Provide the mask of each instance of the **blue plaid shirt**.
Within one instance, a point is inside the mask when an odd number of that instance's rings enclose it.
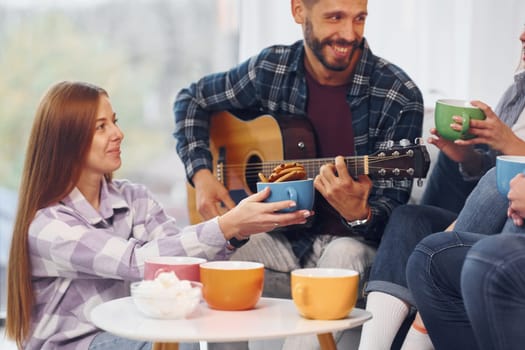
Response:
[[[302,40],[289,46],[279,45],[268,47],[255,56],[228,71],[206,76],[179,92],[174,105],[175,123],[174,135],[177,141],[177,151],[183,161],[189,181],[197,171],[203,168],[212,169],[212,157],[209,151],[209,123],[211,113],[219,111],[251,110],[250,116],[245,115],[243,119],[254,118],[262,114],[281,115],[307,115],[306,107],[308,95],[304,64],[304,46]],[[400,68],[373,54],[364,39],[361,58],[357,65],[347,96],[353,120],[355,155],[369,155],[384,147],[385,141],[406,139],[413,141],[422,135],[423,109],[423,97],[417,86]],[[375,181],[369,200],[372,211],[371,221],[353,232],[375,241],[379,240],[391,211],[397,206],[408,201],[413,181]]]

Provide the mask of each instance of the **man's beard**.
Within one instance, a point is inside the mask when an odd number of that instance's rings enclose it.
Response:
[[[321,63],[327,69],[339,72],[347,69],[351,62],[353,56],[363,40],[355,40],[350,42],[343,39],[339,39],[335,40],[327,39],[321,41],[314,36],[313,30],[313,26],[310,20],[306,18],[305,25],[305,41],[308,46],[312,51],[316,57]],[[351,47],[351,52],[347,61],[340,63],[334,63],[332,64],[327,61],[323,55],[322,50],[325,46],[332,46],[333,44],[337,44],[337,46],[346,47]]]

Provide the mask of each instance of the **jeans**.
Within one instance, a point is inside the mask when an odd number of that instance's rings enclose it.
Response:
[[[525,342],[525,335],[523,331],[523,321],[525,317],[525,235],[502,234],[484,239],[474,245],[468,253],[462,270],[461,283],[462,293],[466,310],[481,349],[522,349]]]
[[[464,180],[462,175],[459,171],[458,163],[451,160],[443,153],[439,152],[437,160],[427,181],[427,184],[421,200],[421,204],[435,206],[446,209],[455,213],[459,213],[462,208],[467,197],[476,185],[478,181],[468,181]]]
[[[394,209],[387,224],[370,273],[369,281],[366,286],[365,292],[378,291],[392,295],[414,306],[414,301],[407,286],[406,277],[406,265],[408,258],[421,239],[435,232],[442,231],[452,223],[456,217],[455,213],[441,208],[423,205],[403,205]]]
[[[120,337],[107,332],[100,332],[92,341],[88,349],[91,350],[108,350],[112,349],[119,350],[119,349],[126,350],[152,350],[152,343],[144,341],[133,340]]]
[[[152,350],[152,344],[151,342],[135,340],[120,337],[116,335],[106,332],[100,332],[92,341],[88,349],[89,350]],[[200,343],[183,343],[185,344],[180,344],[179,349],[182,350],[200,350]]]
[[[457,218],[455,212],[433,206],[423,205],[402,205],[393,211],[386,227],[375,258],[365,292],[378,291],[392,295],[414,306],[414,302],[411,292],[407,287],[406,276],[406,266],[408,258],[420,240],[432,233],[442,231]],[[467,198],[464,207],[458,215],[454,230],[460,231],[492,234],[501,232],[507,218],[506,213],[509,201],[497,191],[495,172],[494,167],[483,176]],[[515,230],[514,225],[510,225],[505,232],[511,232]],[[448,163],[442,160],[443,165]]]
[[[502,228],[507,220],[507,214],[508,202],[507,198],[499,193],[497,189],[495,168],[491,168],[479,181],[478,184],[467,199],[463,209],[458,216],[454,229],[457,231],[472,232],[487,234],[491,234],[503,232]],[[513,224],[506,229],[513,231],[515,226]]]
[[[525,316],[525,236],[513,234],[487,235],[454,231],[434,234],[422,240],[410,257],[407,266],[407,281],[429,334],[436,349],[460,349],[464,350],[473,349],[522,349],[525,341],[525,335],[522,330],[522,322]],[[525,233],[525,229],[521,226],[514,231]]]
[[[475,242],[487,236],[478,234],[468,233],[459,234],[455,232],[434,233],[420,242],[410,257],[407,264],[407,282],[431,339],[436,350],[443,349],[451,350],[458,349],[464,350],[477,349],[477,345],[470,322],[466,314],[460,290],[460,282],[461,270],[466,254]]]

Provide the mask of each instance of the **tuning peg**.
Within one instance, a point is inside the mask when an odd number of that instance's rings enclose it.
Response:
[[[402,139],[399,141],[399,145],[402,147],[406,147],[410,146],[411,143],[410,140],[406,139]]]

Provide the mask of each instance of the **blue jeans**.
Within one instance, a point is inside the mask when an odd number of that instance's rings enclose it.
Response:
[[[525,339],[522,329],[522,322],[525,316],[525,236],[512,234],[488,235],[453,231],[434,234],[422,240],[410,257],[407,266],[407,281],[435,348],[451,350],[458,349],[466,350],[471,349],[522,349]],[[525,228],[514,229],[525,234]]]
[[[462,208],[467,197],[476,185],[478,181],[465,181],[459,170],[458,163],[451,160],[443,153],[439,151],[437,160],[427,181],[427,184],[421,200],[421,204],[434,206],[446,209],[455,213],[459,213]]]
[[[150,342],[129,339],[120,337],[107,332],[100,332],[92,341],[90,345],[88,350],[152,350],[152,343]],[[182,350],[196,350],[200,349],[200,343],[183,343],[185,344],[180,344],[179,349]]]
[[[465,307],[476,337],[482,349],[523,349],[525,342],[525,336],[523,330],[523,321],[525,317],[525,235],[502,234],[484,239],[474,245],[468,253],[462,270],[461,285]]]
[[[458,231],[471,232],[486,234],[493,234],[501,232],[507,232],[502,229],[507,220],[507,214],[508,202],[507,198],[499,193],[497,189],[496,176],[495,168],[492,168],[482,177],[466,201],[464,207],[458,216],[454,229]],[[514,230],[513,225],[510,225],[507,230]]]
[[[414,306],[414,302],[412,296],[407,286],[406,277],[406,265],[408,258],[421,239],[435,232],[442,231],[456,218],[456,213],[436,207],[423,205],[403,205],[394,209],[387,224],[374,260],[370,273],[369,281],[366,285],[365,292],[378,291],[392,295]]]
[[[92,341],[89,347],[89,350],[108,350],[113,349],[117,350],[121,349],[138,350],[152,350],[152,343],[150,342],[140,341],[123,338],[112,334],[107,332],[100,332]]]
[[[437,207],[425,205],[404,205],[396,208],[392,213],[386,227],[375,258],[365,292],[378,291],[392,295],[414,306],[414,301],[406,281],[406,267],[408,258],[421,239],[433,233],[443,231],[456,217],[455,212]],[[479,181],[466,200],[464,207],[457,218],[455,230],[462,231],[492,234],[501,232],[506,220],[507,199],[497,192],[495,167],[486,173]],[[513,227],[508,227],[506,232],[512,232]]]

